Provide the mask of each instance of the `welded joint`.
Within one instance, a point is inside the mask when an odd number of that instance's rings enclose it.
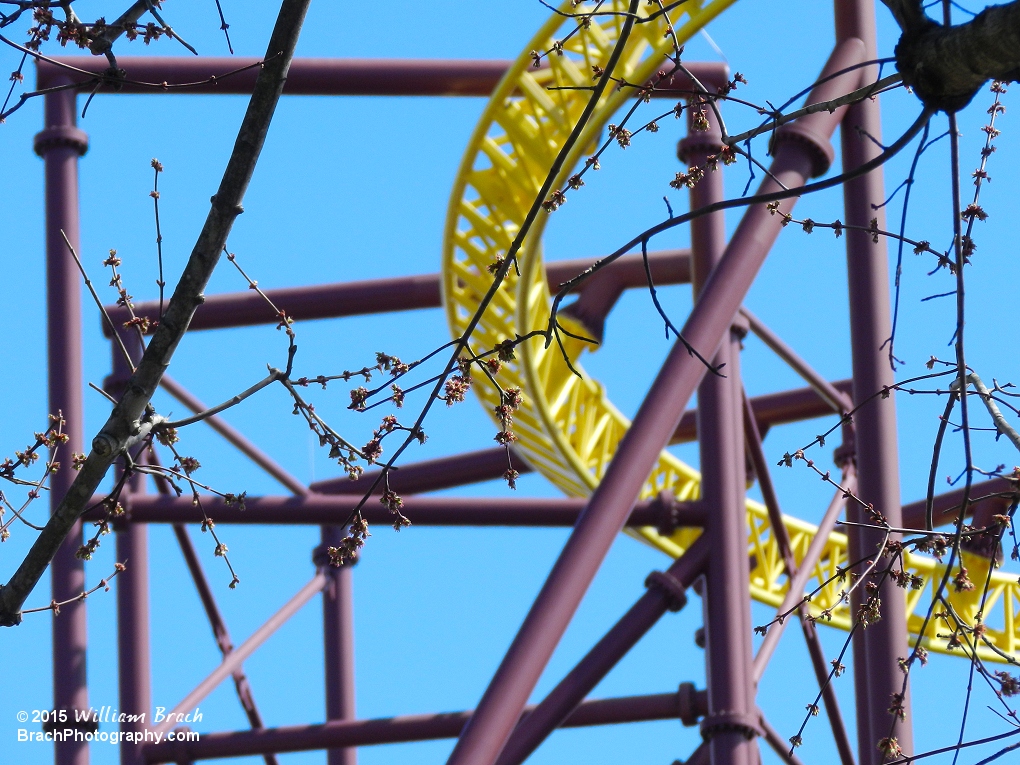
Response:
[[[742,342],[751,331],[750,320],[746,317],[742,311],[738,311],[734,317],[730,329],[731,333],[735,336],[737,340]]]
[[[723,710],[706,715],[701,721],[700,730],[703,740],[707,742],[720,733],[740,732],[748,741],[763,735],[760,727],[760,720],[757,714]]]
[[[352,567],[360,561],[360,551],[355,552],[350,559],[346,559],[338,566],[334,565],[328,552],[329,544],[323,543],[312,549],[312,562],[315,567],[322,570],[327,574],[338,573],[340,569],[345,568]]]
[[[56,731],[68,728],[85,733],[96,733],[99,729],[99,722],[95,717],[91,717],[87,714],[83,715],[77,714],[78,710],[75,710],[75,719],[68,719],[64,723],[52,718],[43,723],[41,727],[44,733],[53,733]]]
[[[44,129],[34,136],[33,147],[35,153],[39,156],[43,156],[52,149],[69,148],[75,151],[79,156],[83,156],[87,153],[89,146],[88,135],[79,128],[69,125],[61,125]]]
[[[693,158],[703,154],[708,155],[714,154],[718,155],[725,147],[722,141],[722,135],[716,118],[710,113],[708,130],[691,129],[686,136],[677,143],[677,158],[685,165],[691,164]]]
[[[686,682],[680,684],[677,695],[679,716],[681,723],[686,727],[693,727],[698,725],[700,719],[706,715],[708,710],[707,690],[696,690],[694,683]]]
[[[780,126],[773,134],[769,152],[774,154],[778,145],[785,142],[795,143],[807,149],[812,164],[811,177],[818,177],[825,174],[833,162],[835,153],[831,143],[824,135],[809,125],[802,122],[794,122]]]
[[[841,468],[849,464],[853,464],[856,458],[856,451],[852,431],[849,439],[844,432],[844,439],[842,444],[833,450],[833,463],[837,466]]]
[[[650,589],[657,589],[667,600],[667,609],[673,612],[677,612],[683,609],[687,603],[686,586],[672,575],[662,571],[652,571],[645,580],[645,586]]]
[[[667,490],[663,490],[658,493],[655,501],[659,508],[659,521],[657,525],[657,531],[661,536],[669,537],[673,535],[680,525],[679,521],[678,504],[674,494]]]
[[[174,728],[175,738],[172,749],[174,758],[172,761],[177,765],[193,765],[194,761],[190,755],[188,743],[188,736],[180,734],[191,732],[191,728],[185,725]]]

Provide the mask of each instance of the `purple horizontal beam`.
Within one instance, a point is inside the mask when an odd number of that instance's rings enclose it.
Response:
[[[325,724],[203,734],[200,741],[151,744],[144,747],[143,758],[149,764],[276,753],[442,739],[457,737],[473,711],[428,715],[417,715],[354,721],[332,721]],[[584,701],[564,723],[562,727],[579,727],[680,718],[679,694],[673,693]]]
[[[409,463],[390,473],[390,487],[398,493],[416,494],[501,478],[507,467],[506,451],[500,446],[431,460]],[[807,387],[751,398],[751,405],[760,429],[764,431],[771,426],[832,414],[831,408],[812,388]],[[313,492],[330,494],[335,493],[355,494],[367,492],[377,479],[379,471],[370,471],[354,481],[344,477],[324,480],[310,485]],[[687,410],[683,416],[671,443],[681,443],[697,440],[696,410]],[[534,471],[517,455],[513,456],[514,467],[522,474]],[[850,392],[851,380],[842,380],[831,385],[839,391]],[[382,483],[374,491],[381,495]]]
[[[985,505],[991,505],[992,514],[1004,511],[1010,504],[1009,496],[1016,492],[1016,484],[1004,478],[996,478],[973,484],[970,493],[971,500],[967,512],[967,516],[988,509]],[[933,519],[935,527],[950,523],[958,517],[964,491],[963,488],[935,496],[933,506]],[[902,518],[905,529],[924,529],[926,501],[923,500],[902,506]],[[989,497],[993,494],[1002,494],[1007,495],[1002,497]]]
[[[769,427],[833,414],[832,410],[825,400],[810,386],[754,397],[750,402],[757,423],[763,434]],[[671,441],[673,444],[693,441],[697,439],[696,410],[690,409],[685,411]],[[850,392],[852,385],[852,380],[841,380],[831,384],[837,391]]]
[[[399,494],[414,494],[435,491],[503,477],[508,465],[506,450],[503,446],[401,465],[389,473],[389,487]],[[363,494],[371,489],[379,477],[380,470],[373,470],[354,480],[344,477],[329,479],[311,484],[310,489],[314,492],[326,494]],[[513,467],[521,474],[533,472],[532,468],[514,451],[512,458]],[[380,480],[373,490],[374,494],[382,494],[386,486]]]
[[[465,96],[488,96],[513,62],[502,60],[295,59],[290,68],[284,90],[286,95]],[[127,94],[172,92],[194,94],[251,94],[259,69],[256,57],[118,57],[118,65],[125,73],[125,82],[116,90],[104,89],[99,92]],[[75,79],[91,89],[96,74],[103,74],[109,66],[105,58],[75,56],[55,58],[56,64],[41,62],[37,63],[37,86],[46,87],[58,77],[67,76]],[[85,73],[67,72],[66,65]],[[232,75],[227,74],[245,67],[251,68]],[[171,86],[172,90],[164,91],[163,84]]]
[[[441,307],[441,274],[434,273],[402,277],[265,290],[266,295],[281,309],[298,321]],[[271,324],[276,324],[279,319],[260,295],[249,290],[242,292],[211,295],[196,311],[188,330],[210,329]],[[649,253],[649,263],[655,283],[659,285],[687,283],[690,277],[689,250],[666,250]],[[641,255],[631,255],[616,261],[605,270],[625,288],[644,287],[647,282]],[[589,267],[595,259],[586,258],[547,263],[547,276],[552,290]],[[158,317],[158,302],[143,302],[134,306],[136,316]],[[110,304],[106,309],[115,324],[122,324],[130,319],[128,309]],[[103,331],[109,336],[109,328],[104,321]]]
[[[203,511],[218,524],[342,524],[363,495],[310,495],[298,497],[248,497],[243,511],[217,496],[202,496],[202,508],[195,507],[190,496],[133,495],[124,502],[127,513],[124,522],[147,523],[202,523]],[[588,501],[583,498],[523,499],[511,498],[461,498],[404,496],[403,513],[415,524],[423,526],[512,526],[573,527]],[[700,503],[671,503],[671,507],[656,499],[637,503],[628,521],[632,526],[654,526],[667,525],[700,526],[705,518]],[[393,520],[389,511],[373,498],[361,511],[370,524],[387,524]],[[103,512],[97,509],[85,514],[88,520],[98,519]]]
[[[284,89],[284,95],[357,96],[471,96],[488,97],[514,62],[505,60],[324,59],[294,58]],[[117,83],[118,88],[103,88],[100,93],[137,94],[141,93],[250,94],[259,70],[257,57],[118,57],[118,65],[125,73],[125,81]],[[64,76],[83,83],[82,90],[93,90],[96,75],[102,75],[109,67],[104,57],[74,56],[51,59],[56,63],[37,62],[37,88],[50,87]],[[690,72],[710,88],[722,86],[728,74],[725,65],[709,62],[685,63]],[[691,91],[692,82],[678,75],[671,86],[657,90],[654,96],[676,98],[678,91]],[[229,75],[245,67],[251,68]]]

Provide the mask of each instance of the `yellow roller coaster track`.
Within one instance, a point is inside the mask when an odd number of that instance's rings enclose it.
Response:
[[[618,13],[592,16],[587,26],[565,16],[553,16],[537,34],[496,89],[470,141],[453,190],[446,225],[443,258],[444,302],[453,337],[461,337],[493,280],[487,267],[506,253],[590,95],[592,66],[606,64],[624,23]],[[571,340],[564,345],[581,377],[572,374],[554,344],[547,350],[539,337],[518,347],[519,358],[503,366],[499,383],[524,390],[524,404],[515,415],[516,447],[533,467],[570,496],[587,496],[597,486],[630,423],[609,401],[601,384],[584,373],[577,361],[583,343]],[[541,237],[546,215],[542,212],[520,251],[520,278],[511,270],[470,339],[473,351],[489,350],[507,339],[547,325],[551,301],[542,263]],[[646,82],[673,49],[665,25],[671,23],[681,44],[736,0],[690,1],[649,22],[634,25],[615,75],[631,82]],[[748,500],[749,550],[753,557],[750,585],[752,598],[774,607],[780,606],[789,583],[765,507]],[[847,630],[853,621],[841,595],[847,585],[834,577],[848,563],[846,535],[832,532],[807,589],[821,588],[808,605],[821,622]],[[1020,641],[1015,613],[1020,602],[1020,585],[1015,577],[993,570],[983,612],[986,639],[1005,655],[1016,656]],[[643,499],[667,489],[682,501],[698,498],[700,473],[663,451],[644,488]],[[908,629],[915,640],[932,597],[932,582],[941,580],[945,566],[926,556],[907,554],[905,570],[925,579],[925,587],[907,593]],[[606,122],[631,94],[610,88],[601,100],[554,185],[560,189]],[[949,592],[948,597],[958,616],[971,626],[978,617],[988,560],[964,553],[964,562],[977,586],[973,591]],[[673,557],[681,555],[701,531],[685,527],[667,538],[649,526],[635,531],[645,541]],[[796,560],[800,563],[817,529],[805,521],[784,517]],[[933,619],[923,642],[929,650],[948,653],[945,624]],[[472,386],[491,414],[500,401],[497,389],[480,374]],[[554,50],[546,67],[535,70],[530,52]],[[978,654],[985,660],[1004,662],[1000,654],[981,643]],[[625,0],[609,0],[600,11],[625,11]],[[567,1],[562,11],[575,14],[593,9],[591,4],[573,7]]]

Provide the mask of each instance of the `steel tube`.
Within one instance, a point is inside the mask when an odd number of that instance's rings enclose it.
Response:
[[[815,623],[810,620],[806,605],[802,605],[798,610],[799,619],[818,685],[822,692],[823,703],[830,725],[837,751],[842,765],[855,765],[855,760],[849,735],[840,708],[833,683],[828,679],[831,665],[827,662]]]
[[[116,529],[116,553],[118,561],[125,561],[126,569],[116,579],[119,710],[127,715],[143,715],[140,720],[147,721],[151,712],[151,686],[149,623],[148,560],[147,528],[139,525],[132,525]],[[140,745],[122,741],[120,745],[120,765],[141,765]],[[120,732],[138,732],[146,730],[146,723],[121,719]]]
[[[201,601],[218,647],[224,656],[231,652],[234,647],[229,632],[188,531],[183,524],[173,524],[173,530],[186,564]],[[236,693],[252,729],[262,729],[264,725],[243,667],[239,666],[232,674]],[[170,495],[171,491],[168,481],[159,476],[154,476],[157,488],[161,495],[166,496]],[[263,757],[267,765],[278,765],[275,755],[267,754]],[[155,454],[151,453],[147,455],[151,464],[159,464]]]
[[[473,713],[469,711],[349,721],[330,722],[318,725],[294,726],[263,730],[204,734],[199,742],[171,742],[145,745],[144,752],[147,763],[174,763],[183,758],[187,761],[261,754],[267,752],[279,753],[325,749],[332,747],[353,747],[450,738],[456,737]],[[584,701],[564,723],[562,727],[585,727],[678,718],[679,702],[677,693],[667,693]],[[526,707],[524,714],[530,712],[534,707]]]
[[[742,398],[742,409],[743,429],[747,455],[756,476],[775,539],[786,568],[788,576],[792,578],[797,572],[797,564],[793,555],[789,534],[783,521],[783,516],[771,477],[770,467],[765,457],[761,435],[748,399],[745,394]]]
[[[423,493],[488,480],[501,479],[506,469],[506,451],[502,446],[440,458],[405,464],[390,473],[391,488],[401,494]],[[755,397],[750,400],[759,429],[763,431],[772,426],[831,414],[831,408],[812,388],[806,387]],[[370,471],[353,481],[345,477],[324,480],[311,484],[310,489],[315,492],[355,494],[365,492],[376,482],[378,471]],[[669,443],[682,443],[697,440],[696,410],[688,409],[684,413]],[[532,468],[514,451],[512,459],[515,467],[520,473],[532,472]],[[830,384],[839,391],[846,393],[851,390],[851,380],[842,380]],[[384,486],[379,482],[373,493],[381,494]]]
[[[488,97],[513,63],[509,60],[425,59],[335,59],[294,58],[284,90],[284,95],[377,96],[469,96]],[[118,66],[125,71],[125,79],[117,82],[117,88],[103,88],[99,92],[105,94],[148,94],[169,93],[250,95],[258,72],[259,59],[248,57],[118,57]],[[109,65],[105,58],[85,56],[54,57],[53,62],[37,61],[37,88],[49,87],[61,76],[83,84],[82,90],[92,90],[95,82],[94,75],[102,75]],[[708,86],[722,87],[728,72],[725,65],[714,62],[692,62],[685,65],[693,75]],[[678,74],[673,84],[654,91],[652,97],[677,98],[677,91],[691,90],[693,84]],[[83,72],[67,71],[68,65]],[[227,75],[248,66],[246,71]]]
[[[507,468],[507,454],[504,446],[490,449],[480,450],[434,459],[400,465],[389,473],[389,487],[399,494],[414,494],[434,491],[502,477]],[[329,479],[311,484],[309,488],[314,492],[329,494],[364,494],[371,489],[374,494],[382,494],[386,484],[379,480],[380,471],[372,470],[354,480],[344,477]],[[534,471],[517,452],[511,449],[511,459],[515,469],[522,474]]]
[[[676,595],[658,587],[650,587],[626,613],[545,698],[516,727],[497,761],[497,765],[518,765],[526,760],[553,731],[564,723],[585,698],[609,672],[668,610],[678,611],[682,606]],[[709,543],[703,534],[665,573],[685,590],[703,573],[709,552]]]
[[[167,714],[166,720],[151,728],[156,733],[165,733],[178,725],[179,715],[185,714],[194,708],[226,678],[238,670],[246,659],[281,626],[313,597],[320,592],[326,583],[326,576],[319,571],[309,582],[261,626],[241,645],[226,655],[220,665],[212,672]]]
[[[653,465],[675,429],[687,403],[706,370],[679,342],[671,351],[606,472],[567,543],[450,758],[448,765],[490,765],[496,759],[556,645],[633,505]],[[762,205],[749,207],[720,264],[716,268],[682,331],[689,342],[710,359],[726,334],[758,270],[780,230],[780,221]],[[771,175],[761,187],[768,191],[801,186],[818,164],[813,152],[804,142],[782,141],[777,147]],[[852,90],[859,81],[857,73],[836,77],[815,89],[812,100],[826,100]],[[795,123],[826,137],[830,135],[842,114],[838,111],[812,114]],[[863,45],[841,46],[828,64],[825,73],[833,73],[861,60]]]
[[[905,755],[913,754],[909,694],[902,701],[907,720],[899,722],[888,712],[893,695],[900,692],[903,679],[897,661],[908,653],[905,593],[888,577],[876,595],[881,599],[881,621],[855,633],[854,670],[858,701],[858,742],[860,765],[881,765],[885,755],[876,747],[879,740],[889,736],[896,738]],[[895,380],[883,347],[891,334],[890,295],[887,252],[884,237],[875,243],[865,231],[846,230],[854,404],[860,404]],[[883,514],[891,526],[901,526],[895,398],[875,400],[854,415],[859,496]],[[851,172],[880,154],[874,142],[882,140],[878,100],[868,98],[848,108],[841,129],[842,171]],[[866,227],[876,217],[879,228],[884,228],[884,185],[881,167],[844,185],[844,207],[847,225]],[[877,58],[874,4],[872,0],[836,0],[835,11],[836,41],[862,40],[866,47],[865,60]],[[873,555],[882,533],[850,527],[850,554],[857,559]],[[862,70],[863,83],[874,82],[878,73],[874,64]],[[862,587],[855,590],[852,611],[857,614]],[[850,520],[868,521],[853,505]]]
[[[227,656],[234,648],[228,629],[216,602],[210,586],[203,570],[197,553],[185,526],[181,524],[174,524],[173,529],[208,618],[214,637],[223,656]],[[243,667],[239,665],[231,674],[234,682],[236,693],[252,729],[264,729],[264,723],[256,704],[248,679],[244,672]],[[278,765],[274,755],[268,753],[265,757],[266,765]]]
[[[433,273],[412,276],[265,290],[267,297],[297,320],[311,320],[441,307],[441,274]],[[262,296],[249,291],[211,295],[198,307],[188,331],[259,325],[275,325],[279,319],[268,307]],[[689,280],[689,253],[685,250],[665,250],[649,253],[649,265],[657,285],[684,283]],[[646,286],[646,277],[641,255],[628,255],[601,271],[621,290]],[[595,259],[586,258],[546,263],[547,278],[552,289],[590,267]],[[137,316],[158,316],[158,302],[139,302],[133,310]],[[110,304],[105,307],[116,325],[131,317],[126,308]],[[104,323],[103,332],[110,334]]]
[[[692,753],[688,759],[684,761],[684,765],[710,765],[711,760],[710,749],[707,743],[701,742],[698,746]]]
[[[750,399],[751,407],[758,427],[762,434],[772,426],[830,415],[832,410],[828,403],[811,387],[807,387],[758,396]],[[696,410],[686,410],[670,442],[672,444],[697,440]],[[851,387],[851,380],[841,380],[830,384],[839,391],[849,391]]]
[[[746,308],[742,308],[741,312],[748,321],[752,332],[758,337],[809,384],[832,408],[836,412],[842,414],[850,411],[853,407],[852,398],[823,377],[759,319]]]
[[[404,497],[403,512],[414,524],[424,526],[462,525],[483,526],[524,526],[557,527],[574,525],[588,502],[582,498],[519,499],[504,497],[496,498],[422,497]],[[364,495],[309,495],[302,497],[247,497],[244,511],[236,504],[228,506],[222,497],[202,495],[202,507],[217,524],[342,524],[362,499]],[[192,502],[191,497],[157,496],[132,497],[125,507],[127,514],[124,523],[201,523],[204,515]],[[677,523],[684,526],[700,526],[705,515],[699,502],[679,503],[668,506],[656,499],[638,503],[626,522],[634,526],[656,526]],[[369,501],[361,511],[370,523],[388,524],[393,520],[389,511],[376,501]],[[87,521],[102,516],[94,511],[84,517]]]
[[[974,483],[971,488],[971,501],[968,506],[968,514],[980,512],[1004,513],[1011,503],[1010,498],[1016,490],[1015,485],[1003,478],[996,478],[985,481]],[[935,496],[933,504],[933,520],[936,527],[950,523],[958,517],[964,491],[963,488]],[[925,499],[902,506],[902,522],[904,528],[924,530],[925,526]],[[998,494],[1004,496],[988,496]]]
[[[834,688],[828,680],[829,669],[818,635],[803,598],[804,588],[819,558],[838,515],[844,504],[842,491],[838,490],[815,534],[804,559],[798,564],[795,560],[790,540],[782,520],[781,509],[771,480],[770,469],[763,452],[760,435],[745,397],[744,418],[747,445],[751,461],[758,476],[760,488],[772,523],[773,531],[789,577],[788,591],[779,613],[783,614],[795,606],[809,652],[810,657],[842,764],[854,765],[854,757]],[[757,685],[782,632],[785,621],[772,625],[752,664],[752,682]],[[852,491],[852,464],[847,464],[840,485]]]
[[[234,647],[227,627],[186,527],[180,523],[174,523],[173,529],[212,629],[214,637],[224,657],[233,651]],[[309,493],[307,488],[230,426],[217,418],[211,416],[209,424],[271,475],[299,496]],[[239,700],[252,729],[264,729],[264,723],[254,698],[250,683],[240,664],[231,674]],[[171,380],[165,387],[171,394],[194,412],[203,411],[206,407],[181,386]],[[157,479],[157,484],[163,497],[171,496],[167,481]],[[265,754],[266,765],[278,765],[274,754]],[[160,384],[168,383],[168,379],[165,375]]]
[[[148,529],[138,526],[126,526],[115,524],[117,560],[126,564],[126,569],[116,578],[119,710],[129,716],[140,715],[138,721],[120,720],[120,731],[126,733],[144,732],[151,710],[150,625],[148,565]],[[133,370],[133,364],[142,353],[138,336],[123,331],[121,341],[132,357],[131,362],[123,355],[120,344],[111,344],[113,373],[105,382],[104,387],[115,399],[119,399]],[[120,765],[142,765],[141,744],[122,741],[120,745]],[[136,473],[127,479],[122,498],[146,493],[144,475]],[[118,478],[123,476],[123,467],[118,467]],[[145,462],[145,454],[138,456],[138,461]]]
[[[842,492],[837,490],[824,515],[799,566],[791,577],[786,596],[777,611],[779,614],[787,612],[803,597],[805,588],[813,573],[814,568],[825,549],[828,537],[834,528],[845,503]],[[754,659],[753,679],[755,683],[759,682],[789,620],[770,626]],[[844,479],[844,486],[852,491],[857,487],[851,475]]]
[[[34,149],[45,161],[47,312],[48,404],[49,414],[63,413],[68,440],[60,449],[61,461],[69,466],[71,452],[84,452],[84,432],[80,275],[60,231],[80,253],[78,182],[78,158],[88,150],[88,136],[76,127],[75,93],[67,91],[46,95],[44,106],[45,128],[35,136]],[[52,619],[52,635],[54,708],[64,710],[74,720],[74,710],[89,710],[86,665],[87,625],[85,601],[79,600],[62,605],[60,617]],[[51,563],[52,600],[59,602],[69,601],[85,591],[84,562],[74,556],[84,539],[80,520],[68,534]],[[54,744],[56,765],[87,765],[89,758],[86,742],[61,741]],[[50,477],[50,510],[55,510],[76,475],[67,468]]]
[[[699,384],[697,410],[702,498],[709,509],[704,536],[712,549],[706,569],[706,633],[708,712],[701,724],[702,737],[708,742],[713,765],[756,765],[754,688],[751,679],[750,576],[747,549],[748,530],[746,520],[743,397],[740,375],[740,332],[733,326],[711,358],[715,368],[725,368],[725,375],[706,375]],[[694,301],[700,304],[710,274],[721,261],[726,248],[725,215],[720,211],[691,221]],[[698,167],[721,148],[719,126],[712,114],[710,131],[695,131],[692,115],[688,116],[689,134],[680,144],[682,159]],[[690,191],[691,209],[699,209],[724,199],[722,173],[710,171]]]
[[[331,721],[352,721],[356,719],[355,706],[353,604],[352,564],[348,563],[335,568],[326,562],[316,562],[327,576],[327,583],[323,590],[323,623],[325,702],[326,720]],[[328,749],[327,756],[327,765],[357,765],[357,752],[354,747]],[[321,543],[319,555],[331,546],[338,546],[344,535],[344,526],[326,526],[321,528]]]
[[[224,657],[232,651],[234,647],[227,627],[203,568],[197,552],[186,527],[182,524],[173,524],[173,530],[186,564],[201,601],[218,647]],[[264,727],[263,720],[257,706],[249,683],[242,666],[238,666],[232,673],[236,693],[252,728],[259,729]],[[161,495],[168,496],[171,492],[170,485],[163,477],[155,476],[155,482]],[[274,755],[268,754],[264,758],[267,765],[278,765]],[[159,464],[154,454],[150,454],[150,458],[154,464]]]

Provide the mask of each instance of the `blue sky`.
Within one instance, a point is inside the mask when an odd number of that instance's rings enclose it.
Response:
[[[229,246],[263,288],[437,271],[449,188],[484,99],[304,98],[284,99]],[[363,718],[474,707],[566,537],[566,530],[412,529],[399,533],[377,528],[355,573],[358,712]],[[81,163],[82,254],[96,281],[107,249],[120,251],[130,292],[140,299],[156,295],[149,160],[157,156],[167,168],[160,181],[164,251],[171,282],[191,250],[246,105],[242,97],[99,96],[80,125],[90,134],[91,149]],[[46,413],[42,198],[42,163],[31,152],[31,138],[41,125],[41,103],[36,99],[0,126],[0,223],[6,332],[0,332],[0,454],[9,455],[41,428]],[[512,58],[518,55],[549,12],[535,0],[477,3],[438,0],[431,3],[313,5],[297,53],[299,57]],[[827,232],[805,233],[785,230],[746,303],[830,380],[850,376],[844,250]],[[606,156],[602,171],[549,222],[544,244],[548,259],[607,253],[664,215],[663,194],[682,210],[685,197],[666,186],[677,169],[678,124]],[[708,28],[733,69],[747,76],[746,99],[779,103],[813,81],[834,40],[828,7],[806,1],[741,0]],[[1019,161],[1007,111],[983,202],[991,218],[977,230],[978,249],[969,280],[969,359],[986,380],[1020,379],[1011,311],[1020,269],[1011,230]],[[316,528],[221,529],[242,582],[235,592],[208,539],[195,537],[236,644],[244,639],[314,574],[309,557],[319,538]],[[219,655],[169,528],[150,528],[154,704],[171,707],[217,664]],[[316,600],[290,621],[245,665],[257,702],[270,726],[322,720],[320,610]],[[300,374],[328,374],[369,363],[377,350],[413,359],[449,338],[440,310],[299,324]],[[267,327],[189,335],[170,372],[206,402],[221,401],[285,360],[284,338]],[[660,553],[620,537],[535,692],[540,699],[638,596],[648,571],[667,565]],[[604,347],[584,361],[624,413],[633,414],[668,348],[645,294],[627,293],[611,318]],[[595,691],[597,697],[671,691],[683,680],[704,684],[703,655],[693,642],[701,602],[694,598],[684,613],[667,616]],[[51,761],[48,746],[14,744],[16,711],[50,706],[50,616],[38,614],[0,636],[5,659],[0,688],[0,742],[26,764]],[[530,761],[665,762],[686,757],[698,742],[695,730],[666,722],[557,733]],[[900,376],[920,374],[929,355],[948,356],[954,318],[948,300],[919,301],[951,287],[944,273],[926,277],[931,261],[905,255]],[[225,415],[301,480],[323,479],[337,472],[272,389]],[[957,728],[966,661],[935,657],[913,685],[919,748],[948,744]],[[782,734],[791,736],[815,691],[801,638],[791,629],[759,689],[759,702]],[[946,141],[922,158],[907,234],[942,248],[950,242]],[[201,478],[226,490],[279,495],[283,490],[205,428],[187,431],[183,447],[203,462]],[[115,597],[99,593],[89,600],[89,697],[95,706],[117,704]],[[899,398],[903,500],[922,498],[939,402]],[[416,460],[489,446],[493,429],[475,400],[431,416],[428,446],[411,453]],[[166,5],[166,19],[204,55],[226,55],[212,1],[176,0]],[[224,0],[237,55],[261,55],[276,11],[271,2]],[[782,470],[774,475],[785,512],[814,520],[828,502],[828,491],[803,470]],[[753,339],[741,359],[746,386],[752,395],[800,386],[800,381]],[[443,762],[452,743],[439,742],[362,749],[362,763]],[[346,411],[346,391],[338,387],[315,400],[322,413],[357,442],[366,441],[374,422]],[[246,724],[231,687],[224,685],[202,704],[207,730],[238,730]],[[99,383],[108,372],[110,356],[93,306],[85,304],[86,379]],[[988,94],[982,93],[962,116],[964,168],[976,164]],[[884,136],[894,138],[917,115],[916,99],[901,91],[883,99]],[[812,439],[821,424],[773,428],[764,444],[771,459]],[[831,761],[835,754],[823,719],[809,725],[802,754],[805,762]],[[17,527],[0,550],[0,577],[7,580],[32,538]],[[796,212],[822,222],[843,216],[838,194],[803,200]],[[1018,461],[1007,445],[976,438],[979,467]],[[976,735],[1001,731],[979,694],[968,730]],[[113,541],[109,538],[86,569],[93,584],[113,569]],[[107,415],[103,399],[88,393],[85,435],[89,438]],[[682,319],[691,304],[687,287],[663,289],[668,310]],[[223,263],[208,293],[239,291],[246,285]],[[521,479],[520,496],[553,496],[556,490],[536,475]],[[853,688],[849,673],[836,686],[851,730]],[[895,38],[886,13],[880,10],[880,52],[890,56]],[[505,485],[494,483],[449,492],[462,496],[506,495]],[[687,46],[688,60],[719,58],[704,37]],[[905,177],[907,157],[885,169],[890,191]],[[740,168],[727,171],[727,193],[739,194],[747,177]],[[676,231],[654,243],[655,249],[686,246],[686,231]],[[731,131],[755,123],[755,115],[730,108]],[[181,55],[172,41],[125,51]],[[821,632],[828,654],[836,652],[845,635],[828,629]],[[322,752],[282,756],[286,763],[323,763]],[[962,468],[955,440],[943,462],[945,473]],[[95,746],[93,763],[115,763],[113,747]],[[114,16],[116,5],[104,4],[81,14]],[[696,466],[696,448],[683,446],[677,453]],[[0,55],[8,71],[18,62],[7,50]],[[755,605],[754,623],[769,619],[766,609]],[[160,410],[181,410],[161,395]],[[49,599],[39,590],[29,605]]]

